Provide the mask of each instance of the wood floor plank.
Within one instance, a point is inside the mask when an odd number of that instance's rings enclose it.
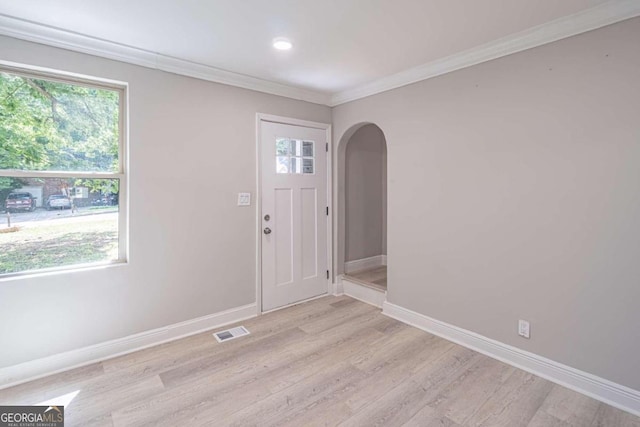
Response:
[[[479,360],[479,354],[463,347],[455,347],[434,361],[425,365],[413,375],[411,380],[403,382],[378,399],[370,403],[359,411],[352,417],[339,425],[350,426],[400,426],[408,421],[445,387],[470,366]]]
[[[435,359],[452,348],[452,344],[430,334],[412,335],[413,330],[407,329],[404,334],[392,334],[378,340],[375,344],[363,349],[362,353],[356,353],[349,361],[352,365],[357,367],[363,374],[352,381],[335,390],[330,397],[326,397],[315,402],[312,407],[306,407],[290,416],[281,424],[290,426],[337,425],[354,415],[359,409],[383,396],[386,392],[402,382],[410,379],[411,371],[429,359]],[[372,347],[378,351],[371,352]]]
[[[95,363],[83,367],[53,375],[12,387],[0,390],[0,405],[31,405],[73,392],[86,385],[86,383],[95,378],[101,378],[104,373],[103,367],[101,363]]]
[[[370,285],[381,290],[386,291],[387,287],[387,266],[380,266],[361,270],[349,273],[345,277],[348,279],[354,280],[361,283]]]
[[[601,403],[596,414],[592,424],[590,425],[593,427],[640,427],[640,418],[605,404]]]
[[[260,426],[271,426],[285,424],[292,421],[297,412],[307,410],[318,404],[322,399],[331,400],[336,396],[335,390],[343,389],[356,378],[361,378],[365,374],[345,361],[329,367],[289,387],[239,411],[222,420],[222,425],[235,426],[247,425],[247,420],[255,420]]]
[[[239,351],[227,352],[223,352],[214,356],[206,357],[198,359],[161,373],[160,377],[164,385],[168,387],[174,387],[181,384],[185,384],[205,375],[209,376],[242,363],[246,361],[250,363],[256,359],[267,358],[280,347],[298,342],[304,337],[305,333],[295,326],[294,328],[287,329],[258,341],[253,342],[250,346],[241,347]],[[227,343],[220,343],[221,346]]]
[[[215,411],[218,406],[224,406],[220,413],[232,412],[290,386],[325,368],[329,354],[337,360],[348,358],[361,347],[382,337],[382,333],[368,326],[364,326],[359,329],[353,329],[344,327],[331,331],[332,341],[317,341],[313,347],[299,342],[301,349],[281,350],[267,363],[253,363],[251,358],[243,365],[238,363],[231,365],[226,371],[219,371],[214,375],[205,377],[171,388],[166,392],[143,404],[127,408],[113,415],[120,425],[127,425],[131,422],[142,419],[152,412],[154,417],[174,415],[178,409],[182,412],[197,411],[204,405]],[[342,335],[335,335],[338,329],[342,329]]]
[[[553,416],[542,410],[538,410],[530,421],[527,425],[527,427],[573,427],[572,425]],[[588,426],[588,424],[584,426]]]
[[[539,377],[517,369],[466,423],[466,425],[478,427],[510,427],[527,426],[543,403],[554,384]]]
[[[376,308],[367,304],[353,304],[345,309],[342,307],[333,311],[331,316],[323,316],[319,318],[305,322],[300,325],[300,329],[310,334],[318,333],[348,322],[353,318],[368,312],[376,312]]]
[[[168,368],[177,366],[186,362],[226,350],[229,346],[238,347],[248,345],[252,342],[271,335],[276,332],[296,324],[303,324],[311,320],[324,317],[335,309],[323,298],[290,307],[285,310],[276,311],[251,319],[224,327],[223,329],[234,327],[242,324],[250,330],[252,334],[241,340],[237,340],[226,343],[226,347],[220,347],[212,336],[213,331],[207,332],[126,355],[103,362],[105,372],[126,371],[132,375],[142,372],[151,373],[158,373]],[[339,297],[331,300],[335,302],[345,301],[352,304],[354,300],[346,297]]]
[[[452,343],[436,338],[421,340],[399,348],[395,355],[386,350],[387,359],[376,359],[377,364],[354,364],[360,369],[364,370],[368,375],[366,379],[359,384],[357,389],[346,398],[345,403],[353,413],[360,411],[363,407],[380,398],[392,389],[401,384],[410,380],[416,370],[442,357],[454,347]]]
[[[515,370],[515,368],[493,359],[483,358],[479,362],[471,367],[448,386],[433,400],[428,405],[444,417],[462,425],[486,402]]]
[[[413,416],[410,420],[405,423],[402,427],[461,427],[461,425],[446,417],[444,417],[435,410],[427,405],[425,406]]]
[[[590,426],[593,421],[600,406],[600,403],[588,397],[558,385],[554,385],[541,407],[540,410],[564,422],[570,426],[575,427]]]
[[[75,392],[75,397],[65,409],[68,426],[147,426],[203,425],[363,426],[480,427],[490,426],[569,427],[640,427],[639,418],[457,345],[382,315],[378,309],[345,296],[322,298],[270,313],[242,322],[251,332],[249,336],[220,344],[207,332],[0,391],[0,404],[35,404]]]
[[[111,414],[113,411],[135,402],[144,401],[157,394],[163,391],[164,387],[159,377],[157,375],[143,380],[130,383],[101,394],[85,394],[81,388],[77,396],[69,406],[65,407],[65,419],[66,425],[86,425],[90,424],[97,425],[112,424]]]

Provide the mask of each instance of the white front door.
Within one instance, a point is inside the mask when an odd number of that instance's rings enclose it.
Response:
[[[327,205],[327,153],[325,148],[327,140],[326,130],[261,121],[261,173],[262,197],[261,201],[262,277],[262,310],[266,311],[326,293],[328,289],[327,236],[328,226]]]

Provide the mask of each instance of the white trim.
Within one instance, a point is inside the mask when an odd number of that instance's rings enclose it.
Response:
[[[368,304],[381,308],[386,300],[386,292],[367,286],[358,283],[343,276],[339,276],[339,280],[344,294],[351,297]]]
[[[23,280],[38,277],[44,277],[62,274],[74,273],[78,272],[124,266],[129,264],[129,260],[114,260],[112,261],[103,261],[79,264],[73,264],[69,266],[62,266],[29,270],[12,273],[3,273],[0,277],[0,283],[5,282],[9,282],[15,280]]]
[[[333,282],[334,272],[332,264],[333,250],[332,226],[333,228],[332,167],[333,162],[332,155],[332,124],[316,122],[262,113],[256,113],[256,120],[256,241],[256,307],[258,315],[262,313],[262,209],[261,152],[261,122],[269,122],[325,130],[326,142],[328,146],[327,159],[327,204],[329,208],[329,214],[327,220],[327,268],[330,273],[327,282],[327,294],[320,295],[311,299],[322,297],[335,292]],[[287,305],[270,311],[281,309],[291,306]],[[300,303],[295,301],[292,305]]]
[[[536,47],[632,18],[640,15],[640,2],[636,0],[613,0],[571,15],[557,19],[482,45],[379,79],[369,83],[334,94],[331,98],[331,107],[428,79],[478,64]]]
[[[377,255],[371,257],[357,260],[349,261],[345,262],[344,268],[344,272],[347,274],[357,271],[367,269],[373,268],[386,265],[386,255]]]
[[[117,92],[119,97],[118,132],[118,172],[64,171],[35,171],[8,169],[2,171],[2,176],[21,178],[74,178],[97,179],[117,179],[119,188],[118,219],[118,259],[105,262],[78,264],[4,274],[0,274],[0,280],[27,277],[42,272],[72,272],[91,267],[100,267],[112,264],[127,264],[129,253],[129,183],[128,179],[129,169],[129,130],[128,101],[128,83],[103,79],[46,68],[26,65],[0,60],[0,70],[9,73],[26,77],[34,77],[62,83],[67,85],[82,86]]]
[[[255,303],[190,320],[94,345],[58,354],[0,369],[0,389],[6,388],[54,374],[95,363],[140,350],[200,333],[251,318],[256,316]]]
[[[332,285],[332,295],[335,296],[340,296],[344,294],[344,288],[343,286],[341,277],[337,277],[335,282]]]
[[[80,179],[117,179],[122,180],[124,173],[108,172],[61,171],[38,171],[10,169],[2,169],[2,176],[21,178],[71,178],[69,177]]]
[[[6,36],[65,49],[168,72],[214,82],[325,105],[329,104],[330,98],[329,94],[279,83],[228,71],[210,66],[164,55],[154,52],[105,40],[57,28],[0,14],[0,35]]]
[[[327,196],[326,201],[328,210],[329,210],[327,218],[327,269],[329,270],[328,287],[328,294],[334,291],[333,283],[335,279],[335,271],[333,263],[333,214],[333,150],[332,129],[332,125],[330,124],[327,129],[327,139],[326,143],[327,147],[326,159],[327,163]]]
[[[388,302],[383,303],[383,314],[400,321],[451,341],[521,369],[625,411],[640,416],[640,391],[634,390],[630,388],[529,352],[483,336],[478,334],[415,312]]]
[[[101,57],[190,77],[329,106],[335,106],[471,66],[579,34],[640,15],[640,3],[636,0],[612,0],[596,6],[464,51],[331,95],[326,93],[270,81],[164,55],[154,52],[0,14],[0,34],[15,38]]]
[[[262,113],[257,113],[257,119],[263,121],[282,124],[305,127],[326,130],[330,131],[332,124],[311,121],[287,117],[268,114]]]
[[[325,293],[309,298],[298,301],[296,301],[286,305],[277,307],[269,310],[263,311],[259,314],[266,314],[274,312],[291,307],[309,302],[329,296],[330,296],[330,293]]]
[[[62,83],[67,83],[72,82],[77,85],[86,86],[110,90],[115,90],[128,87],[128,83],[123,81],[103,78],[89,75],[33,65],[4,60],[0,58],[0,66],[11,69],[10,73],[21,75],[25,75],[30,76],[39,75],[45,79]],[[2,16],[0,13],[0,20]]]

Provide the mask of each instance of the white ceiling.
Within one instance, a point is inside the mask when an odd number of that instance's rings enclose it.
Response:
[[[333,94],[352,89],[418,66],[435,61],[546,23],[603,4],[605,0],[289,0],[22,0],[0,0],[0,14],[49,26],[244,75],[327,94]],[[272,39],[279,36],[290,38],[295,47],[289,52],[275,51],[271,45]]]

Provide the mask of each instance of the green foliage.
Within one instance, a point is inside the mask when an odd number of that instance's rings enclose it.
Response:
[[[76,171],[116,171],[118,167],[118,150],[119,96],[118,92],[8,74],[0,72],[0,169]]]
[[[119,193],[119,180],[115,179],[77,179],[74,183],[74,187],[87,187],[90,192],[101,192],[105,194],[115,194]]]

